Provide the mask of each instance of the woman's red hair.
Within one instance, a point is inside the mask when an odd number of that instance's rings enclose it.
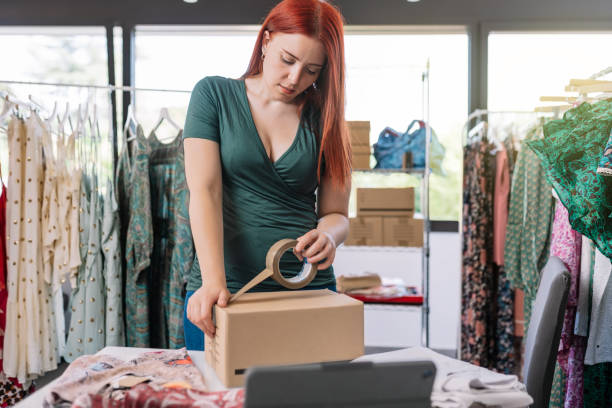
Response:
[[[320,112],[320,125],[321,134],[315,129],[320,141],[317,175],[320,181],[322,156],[325,155],[325,172],[336,184],[342,187],[347,185],[351,175],[350,143],[344,115],[345,99],[345,72],[343,30],[343,17],[334,6],[323,0],[283,0],[273,8],[265,19],[258,35],[250,62],[244,78],[261,74],[263,61],[261,50],[265,31],[271,33],[302,34],[320,40],[326,52],[326,62],[316,82],[316,89],[309,87],[304,96],[304,108],[308,106]]]

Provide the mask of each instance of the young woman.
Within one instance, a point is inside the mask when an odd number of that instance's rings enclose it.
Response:
[[[247,72],[239,79],[207,76],[196,85],[191,97],[184,129],[185,168],[190,194],[189,212],[197,258],[188,280],[184,325],[187,349],[202,350],[204,342],[203,333],[214,336],[215,328],[211,318],[213,305],[226,306],[231,292],[237,291],[265,268],[265,258],[269,247],[282,238],[298,239],[294,254],[286,253],[280,261],[284,277],[294,276],[302,269],[304,260],[318,264],[317,276],[306,289],[336,288],[332,266],[337,245],[344,241],[348,233],[348,203],[350,187],[350,147],[344,119],[344,81],[345,73],[342,16],[337,9],[323,0],[284,0],[271,10],[259,32]],[[269,278],[252,290],[272,291],[285,289]]]

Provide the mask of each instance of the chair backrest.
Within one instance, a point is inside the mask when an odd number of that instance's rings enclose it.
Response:
[[[570,276],[563,262],[558,257],[551,257],[543,269],[541,275],[540,282],[533,307],[525,344],[525,358],[523,370],[523,380],[527,388],[527,391],[534,400],[533,408],[544,408],[548,407],[560,338],[562,329],[570,282]]]

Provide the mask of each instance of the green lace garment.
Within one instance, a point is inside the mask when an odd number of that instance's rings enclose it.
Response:
[[[592,104],[585,103],[564,113],[563,119],[550,121],[544,125],[544,138],[527,142],[527,144],[540,158],[548,180],[569,212],[570,223],[573,229],[590,238],[601,252],[612,259],[612,179],[598,174],[597,169],[612,128],[612,98]]]

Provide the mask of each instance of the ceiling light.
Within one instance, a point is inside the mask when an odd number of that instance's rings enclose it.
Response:
[[[182,0],[186,3],[193,4],[198,2],[198,0]]]
[[[410,3],[415,3],[420,2],[420,0],[405,0]]]

